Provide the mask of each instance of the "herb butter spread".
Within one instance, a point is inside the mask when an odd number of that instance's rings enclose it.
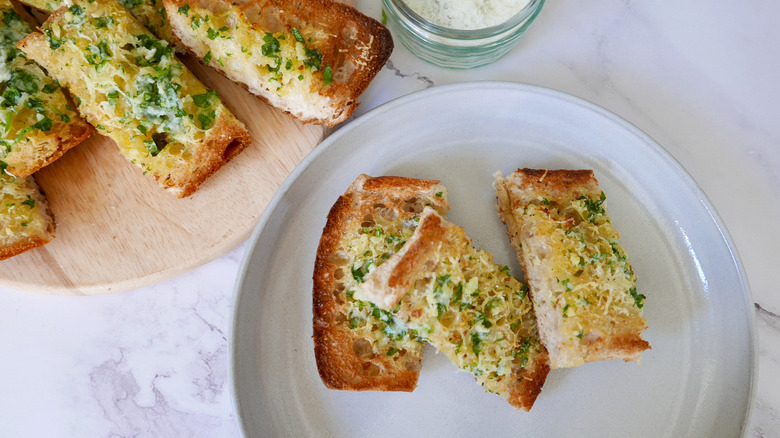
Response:
[[[480,29],[501,24],[518,13],[529,4],[531,0],[405,0],[406,5],[420,16],[437,25],[453,29],[466,30]]]

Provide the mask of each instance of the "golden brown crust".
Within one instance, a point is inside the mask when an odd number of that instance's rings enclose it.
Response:
[[[536,258],[539,252],[549,254],[552,243],[546,241],[537,228],[531,228],[514,214],[529,204],[538,203],[541,198],[544,203],[552,205],[565,205],[583,196],[595,200],[600,199],[601,192],[592,170],[554,170],[525,168],[518,170],[505,178],[498,174],[496,184],[499,216],[507,226],[507,231],[529,284],[537,314],[542,341],[550,352],[551,364],[553,368],[577,366],[585,362],[618,359],[639,362],[641,352],[651,348],[649,343],[640,337],[647,326],[640,314],[629,316],[618,313],[610,314],[611,326],[608,332],[603,331],[581,334],[576,347],[565,341],[567,337],[560,334],[560,310],[553,305],[553,291],[544,286],[550,284],[547,262],[541,257]]]
[[[10,246],[4,247],[0,247],[0,261],[27,251],[47,244],[52,239],[49,237],[36,236],[25,240],[16,242]]]
[[[570,199],[575,199],[582,195],[589,196],[599,195],[598,183],[592,170],[576,170],[560,169],[556,170],[523,168],[518,170],[506,179],[514,179],[516,186],[523,187],[527,198],[517,197],[513,199],[524,200],[543,194],[551,202],[563,202]]]
[[[258,42],[266,32],[288,31],[295,29],[303,35],[317,35],[316,39],[306,42],[322,54],[322,66],[333,66],[333,83],[311,92],[328,98],[331,112],[327,117],[303,116],[300,109],[301,99],[296,98],[296,103],[285,102],[284,98],[269,90],[260,90],[248,85],[243,75],[229,71],[224,64],[217,61],[218,55],[197,45],[208,47],[208,42],[199,40],[193,41],[188,21],[175,19],[180,7],[186,4],[204,7],[214,14],[232,3],[223,0],[211,2],[184,0],[165,0],[164,4],[177,38],[187,51],[202,62],[206,53],[213,54],[208,64],[264,101],[299,119],[303,122],[321,124],[332,127],[346,120],[360,104],[356,102],[390,57],[394,47],[391,33],[385,26],[348,5],[330,0],[253,0],[237,2],[250,21],[259,26]],[[262,11],[261,15],[247,11]]]
[[[405,209],[417,208],[415,198],[424,198],[435,203],[440,211],[447,210],[446,195],[435,196],[444,188],[438,185],[438,181],[413,179],[400,177],[372,177],[362,174],[335,203],[329,212],[317,252],[313,275],[313,336],[316,362],[322,381],[328,388],[346,390],[411,391],[416,387],[422,356],[422,343],[416,351],[408,351],[402,361],[395,360],[396,356],[378,355],[360,358],[353,348],[356,339],[347,328],[343,314],[347,305],[344,291],[339,289],[338,271],[344,268],[344,261],[338,259],[350,243],[348,240],[355,230],[361,228],[366,216],[376,215],[378,210],[401,212]]]
[[[210,137],[203,142],[207,145],[197,164],[189,168],[174,169],[167,180],[154,175],[155,179],[170,192],[181,198],[192,195],[207,179],[239,153],[251,144],[251,138],[246,128],[231,114],[225,111],[216,122]]]
[[[60,158],[67,151],[84,141],[94,132],[94,128],[79,117],[70,123],[66,124],[63,130],[48,138],[45,143],[53,143],[53,149],[47,152],[46,157],[31,157],[27,156],[16,159],[15,150],[10,153],[6,159],[8,166],[8,172],[20,178],[24,178],[29,176]],[[37,146],[33,146],[33,150],[42,149],[49,149],[46,144]]]

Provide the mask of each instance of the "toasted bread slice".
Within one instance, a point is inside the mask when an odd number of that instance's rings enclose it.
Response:
[[[400,249],[412,234],[424,205],[429,205],[442,213],[448,209],[446,188],[437,181],[395,177],[371,177],[361,174],[330,209],[318,248],[313,276],[313,336],[316,361],[320,376],[327,388],[344,390],[411,391],[416,387],[424,344],[391,314],[367,302],[355,300],[354,294],[369,272]]]
[[[95,130],[77,114],[61,88],[34,62],[28,59],[15,45],[31,32],[32,28],[8,0],[0,0],[0,108],[0,169],[23,179],[59,158],[68,150],[83,141]]]
[[[173,33],[172,29],[168,21],[163,7],[160,1],[156,0],[118,0],[120,4],[127,8],[138,20],[158,38],[166,41],[180,53],[184,53],[185,50]],[[63,6],[69,6],[71,1],[65,0],[19,0],[19,2],[45,12],[51,13]]]
[[[234,81],[242,84],[252,93],[302,121],[333,126],[345,120],[358,106],[357,100],[388,59],[393,49],[393,42],[389,32],[384,26],[349,6],[329,0],[244,0],[237,2],[222,0],[164,0],[167,15],[176,35],[193,54]]]
[[[614,359],[641,362],[641,352],[651,347],[640,335],[648,327],[642,313],[645,296],[636,292],[637,281],[624,248],[618,243],[619,235],[612,225],[605,209],[606,198],[591,170],[554,170],[520,169],[505,178],[498,172],[496,179],[499,215],[508,228],[509,237],[516,250],[532,295],[542,341],[549,351],[551,367],[556,368],[579,366],[586,362]]]
[[[0,261],[48,243],[54,237],[55,229],[55,222],[44,195],[32,176],[25,178],[17,178],[0,172]]]
[[[529,411],[540,393],[550,369],[547,360],[547,354],[538,337],[533,307],[526,286],[510,275],[508,267],[496,265],[491,254],[475,248],[463,229],[443,219],[435,210],[426,207],[420,218],[420,224],[402,249],[374,271],[354,296],[374,303],[400,320],[443,353],[460,368],[471,372],[486,391],[503,396],[513,407]]]
[[[122,154],[170,192],[180,197],[190,196],[211,175],[249,144],[250,140],[247,130],[223,104],[215,91],[207,88],[175,57],[173,49],[165,42],[154,37],[121,4],[111,0],[76,0],[71,7],[57,9],[42,26],[42,33],[32,33],[19,43],[19,47],[30,57],[47,69],[50,75],[67,87],[78,102],[78,111],[103,134],[114,140]]]

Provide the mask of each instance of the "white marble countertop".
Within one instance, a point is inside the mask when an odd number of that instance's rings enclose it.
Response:
[[[718,210],[735,242],[746,271],[755,304],[759,371],[746,437],[780,437],[780,298],[774,277],[780,238],[780,91],[777,81],[780,64],[780,2],[752,0],[741,2],[683,0],[659,7],[658,2],[549,0],[536,23],[509,56],[490,66],[468,71],[446,71],[415,59],[398,43],[393,56],[364,95],[359,114],[396,97],[429,87],[472,80],[507,80],[540,85],[581,97],[616,113],[649,134],[688,170]],[[139,290],[94,297],[47,296],[0,288],[0,375],[3,381],[0,402],[0,435],[18,437],[239,437],[228,378],[230,331],[235,282],[241,260],[249,245],[243,244],[226,255],[179,278]],[[357,0],[359,9],[377,18],[382,15],[378,0]]]

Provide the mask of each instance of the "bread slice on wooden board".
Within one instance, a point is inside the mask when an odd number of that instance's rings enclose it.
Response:
[[[651,347],[640,335],[648,327],[642,313],[645,297],[636,290],[637,281],[625,250],[619,243],[619,234],[613,227],[606,212],[606,198],[591,170],[564,170],[520,169],[505,177],[498,172],[495,183],[500,217],[507,226],[510,239],[516,250],[532,295],[542,341],[549,351],[551,367],[556,368],[579,366],[586,362],[614,359],[641,362],[641,352]]]
[[[420,218],[420,224],[402,249],[368,276],[355,296],[373,303],[394,315],[450,359],[461,369],[471,372],[486,391],[503,396],[513,407],[529,411],[540,392],[550,370],[545,349],[539,340],[533,308],[527,286],[512,277],[507,266],[497,265],[489,252],[474,247],[462,228],[447,221],[434,210],[426,207]]]
[[[167,15],[176,35],[191,53],[272,105],[303,121],[333,126],[345,120],[358,106],[357,100],[388,59],[393,49],[393,42],[389,31],[381,24],[351,7],[331,0],[246,0],[235,2],[224,0],[164,0]]]
[[[126,8],[148,29],[158,38],[166,41],[180,53],[185,53],[184,47],[179,44],[178,40],[174,35],[171,27],[167,19],[161,0],[117,0]],[[63,6],[70,6],[70,0],[19,0],[20,3],[37,9],[41,11],[51,13]]]
[[[32,176],[25,178],[17,178],[0,172],[0,261],[48,243],[54,237],[55,229],[55,222],[45,197]]]
[[[59,8],[43,25],[41,32],[34,32],[19,43],[19,47],[31,58],[46,68],[51,76],[67,87],[78,103],[78,111],[103,134],[114,140],[123,155],[170,192],[179,197],[190,196],[210,176],[249,144],[250,138],[245,126],[225,107],[216,92],[207,88],[174,56],[174,50],[165,42],[156,38],[118,2],[111,0],[76,0],[72,6]]]
[[[81,142],[91,135],[94,129],[79,116],[61,88],[34,62],[16,47],[17,43],[33,31],[32,27],[23,17],[23,11],[16,10],[9,0],[0,0],[0,172],[4,171],[20,178],[24,178],[59,158],[68,150]]]
[[[437,181],[388,176],[376,177],[360,175],[331,208],[318,246],[313,276],[313,337],[316,362],[322,381],[328,388],[344,390],[412,391],[417,385],[424,344],[392,314],[368,302],[356,300],[353,295],[367,275],[401,248],[412,235],[424,206],[428,205],[442,213],[448,210],[447,189]]]

